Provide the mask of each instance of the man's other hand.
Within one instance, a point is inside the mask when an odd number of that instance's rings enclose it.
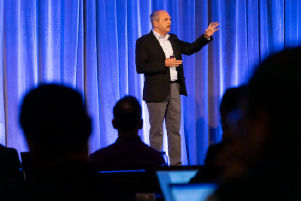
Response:
[[[165,66],[168,67],[177,67],[182,64],[182,60],[177,60],[174,58],[168,58],[166,59],[165,60]]]

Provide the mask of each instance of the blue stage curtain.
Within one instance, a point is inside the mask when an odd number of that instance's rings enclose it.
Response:
[[[182,113],[181,134],[183,138],[182,149],[184,164],[202,164],[209,145],[220,141],[222,134],[219,121],[219,103],[222,95],[226,89],[247,82],[255,66],[269,55],[286,47],[301,45],[301,2],[297,0],[230,0],[224,1],[216,0],[41,0],[0,0],[0,143],[15,148],[20,152],[29,150],[18,123],[19,104],[27,90],[43,82],[57,82],[76,88],[84,94],[93,123],[93,131],[90,141],[90,152],[115,142],[118,133],[111,126],[112,109],[116,101],[127,94],[133,95],[140,100],[143,108],[144,127],[140,133],[142,139],[148,144],[148,115],[146,105],[142,100],[143,76],[136,73],[135,60],[135,41],[139,37],[151,31],[149,16],[153,9],[166,9],[172,17],[172,33],[177,34],[180,39],[190,42],[203,33],[210,22],[219,21],[220,29],[214,36],[214,40],[195,55],[183,57],[188,93],[189,97],[182,97]]]

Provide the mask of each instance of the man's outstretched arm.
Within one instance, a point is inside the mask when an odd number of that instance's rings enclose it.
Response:
[[[219,23],[217,22],[211,22],[208,27],[205,31],[205,33],[198,38],[193,43],[189,43],[182,41],[177,38],[176,37],[176,42],[180,48],[181,49],[181,53],[186,55],[190,55],[197,52],[204,46],[208,44],[212,39],[213,34],[220,29],[218,27]]]

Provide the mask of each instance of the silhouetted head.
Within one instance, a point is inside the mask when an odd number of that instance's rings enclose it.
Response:
[[[250,136],[253,136],[258,142],[268,143],[273,146],[276,146],[283,153],[289,151],[291,156],[295,155],[301,139],[301,128],[300,124],[301,120],[301,108],[299,94],[301,90],[301,48],[295,48],[293,49],[287,49],[268,58],[255,70],[254,74],[249,81],[248,88],[249,93],[248,104],[248,115],[250,122]]]
[[[115,105],[113,111],[114,118],[112,121],[114,129],[118,129],[120,135],[120,130],[122,133],[126,133],[130,135],[137,135],[137,131],[142,128],[142,126],[143,122],[141,117],[142,117],[141,107],[139,103],[135,97],[131,96],[125,96],[125,97],[119,100]]]
[[[19,120],[25,136],[30,148],[31,152],[44,155],[55,156],[79,153],[87,148],[88,144],[88,139],[91,132],[91,121],[87,113],[85,104],[84,104],[83,99],[80,93],[71,88],[55,84],[42,84],[36,88],[32,89],[25,96],[22,103]]]
[[[243,123],[245,112],[246,98],[247,91],[247,87],[243,85],[236,88],[228,88],[225,92],[223,96],[220,105],[220,107],[221,123],[223,131],[223,140],[226,140],[234,138],[240,136],[244,135],[245,131]]]

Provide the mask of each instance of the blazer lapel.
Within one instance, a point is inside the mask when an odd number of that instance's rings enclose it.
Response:
[[[161,56],[165,58],[165,54],[159,42],[153,33],[153,31],[152,31],[149,33],[152,39],[153,45],[154,45],[157,50],[158,48],[158,52],[156,53],[161,54]]]
[[[176,59],[179,59],[178,56],[177,46],[176,45],[174,39],[173,41],[173,36],[171,35],[169,39],[170,42],[173,50],[173,54],[175,55]]]
[[[173,41],[173,36],[171,35],[169,39],[170,42],[173,50],[173,53],[176,59],[180,59],[180,58],[177,47],[174,40]],[[179,73],[179,69],[181,68],[176,68],[176,69]]]

